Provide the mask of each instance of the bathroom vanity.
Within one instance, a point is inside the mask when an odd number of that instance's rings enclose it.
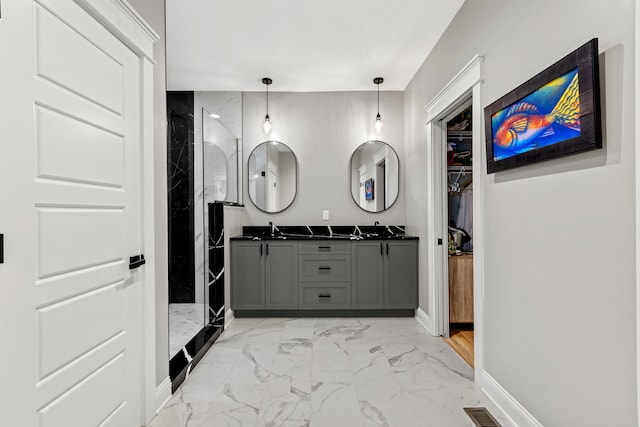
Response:
[[[382,316],[413,316],[417,305],[417,237],[408,236],[399,228],[393,233],[386,227],[377,227],[374,232],[312,233],[294,233],[280,232],[274,235],[248,232],[241,236],[231,238],[231,279],[232,307],[236,317],[257,316],[319,316],[323,315]],[[344,229],[358,231],[364,227],[345,227]]]

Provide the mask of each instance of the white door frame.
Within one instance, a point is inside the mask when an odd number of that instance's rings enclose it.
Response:
[[[428,274],[429,328],[432,334],[441,335],[445,333],[445,301],[448,301],[448,294],[444,291],[448,289],[447,278],[447,235],[442,226],[443,218],[442,194],[445,184],[444,180],[446,163],[444,154],[443,127],[440,121],[446,117],[466,99],[472,98],[472,152],[474,160],[472,168],[474,179],[474,200],[473,207],[474,229],[474,360],[476,376],[484,370],[484,265],[483,174],[485,161],[483,135],[482,86],[483,57],[476,55],[425,107],[426,116],[428,157],[430,168],[428,188],[428,211],[433,213],[427,218],[428,236]],[[443,239],[439,246],[438,239]]]
[[[637,352],[636,356],[637,408],[637,416],[640,421],[640,274],[638,274],[640,266],[640,172],[640,150],[635,149],[635,180],[636,232],[635,238],[636,256],[635,266],[636,268],[636,344]],[[636,124],[635,128],[636,134],[636,146],[638,146],[638,140],[640,133],[640,29],[640,0],[636,0],[635,33],[635,80],[636,84],[635,103]]]
[[[154,163],[153,68],[156,63],[153,59],[153,45],[160,39],[157,34],[126,1],[114,0],[107,2],[103,0],[73,0],[99,21],[123,43],[139,56],[140,64],[140,84],[141,113],[140,131],[142,148],[140,169],[141,177],[141,230],[143,234],[143,253],[147,255],[146,264],[142,269],[143,281],[141,316],[142,332],[142,357],[140,368],[142,376],[142,407],[141,420],[143,425],[150,421],[170,394],[170,389],[156,386],[155,267],[155,234]]]
[[[386,168],[388,156],[388,149],[386,147],[373,154],[373,167],[374,191],[375,195],[374,199],[375,203],[377,209],[381,208],[383,211],[386,207],[386,202],[388,191],[388,183],[387,168]],[[384,176],[381,178],[384,179],[384,187],[380,189],[380,178],[378,175],[378,166],[383,162],[385,163],[385,167]],[[382,202],[382,206],[379,205],[380,201],[379,194],[383,193],[384,195]]]
[[[437,326],[435,330],[439,331],[438,335],[450,336],[448,281],[448,238],[443,237],[448,236],[448,192],[444,189],[448,187],[447,149],[447,129],[446,124],[456,116],[469,107],[472,102],[471,96],[458,101],[437,118],[431,121],[436,138],[432,139],[433,162],[437,163],[440,171],[440,184],[432,194],[435,201],[434,206],[433,218],[435,223],[435,235],[442,236],[444,245],[436,245],[435,258],[435,265],[441,265],[442,269],[438,273],[438,279],[434,282],[438,288],[436,293],[439,297],[440,304],[439,316],[433,319]],[[435,166],[432,170],[434,177],[437,172]]]

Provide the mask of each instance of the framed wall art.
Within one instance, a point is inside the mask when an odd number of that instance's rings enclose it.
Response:
[[[485,108],[485,127],[487,158],[487,173],[493,173],[533,163],[586,151],[602,148],[598,51],[598,39],[593,39]]]

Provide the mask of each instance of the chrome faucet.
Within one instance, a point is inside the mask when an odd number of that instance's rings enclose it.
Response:
[[[374,224],[374,226],[378,226],[379,225],[379,221],[375,221]]]
[[[273,238],[274,234],[274,228],[273,223],[272,221],[268,221],[270,222],[268,223],[270,228],[270,234]]]

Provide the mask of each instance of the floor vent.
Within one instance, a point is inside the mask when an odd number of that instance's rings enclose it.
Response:
[[[474,423],[478,427],[500,427],[500,424],[493,417],[486,408],[482,407],[476,408],[464,408],[464,410]]]

